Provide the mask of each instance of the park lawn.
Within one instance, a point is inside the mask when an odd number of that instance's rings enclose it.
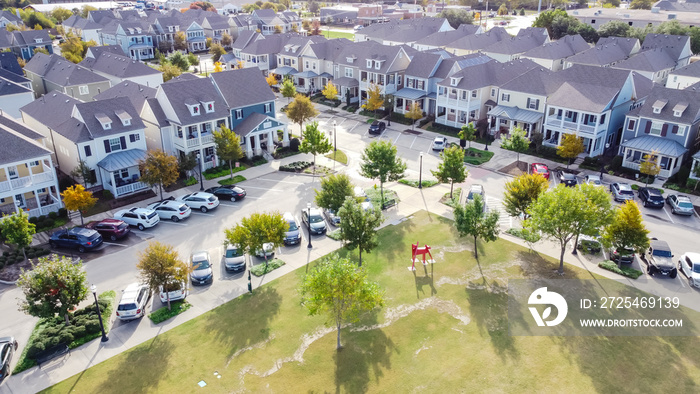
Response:
[[[354,41],[355,35],[354,33],[349,32],[327,31],[328,30],[324,31],[322,29],[322,33],[327,39],[338,38],[345,38],[351,41]]]
[[[409,219],[379,231],[379,248],[363,255],[363,265],[385,291],[385,308],[342,330],[343,350],[335,351],[335,331],[323,325],[324,317],[310,317],[301,304],[297,289],[307,267],[255,289],[254,295],[245,295],[62,382],[46,392],[189,392],[198,390],[197,382],[204,380],[210,392],[362,392],[366,391],[395,392],[425,391],[434,392],[696,392],[700,379],[700,343],[688,337],[512,337],[508,335],[506,285],[509,278],[541,277],[560,278],[555,274],[556,262],[502,239],[488,244],[479,243],[480,264],[473,258],[471,239],[459,238],[450,220],[422,211]],[[410,243],[431,244],[436,263],[425,268],[419,264],[415,276],[410,270]],[[592,274],[567,264],[565,278],[592,278]]]
[[[333,151],[325,156],[326,158],[337,161],[338,162],[347,165],[348,160],[346,155],[343,151],[339,150],[335,150],[337,151]]]

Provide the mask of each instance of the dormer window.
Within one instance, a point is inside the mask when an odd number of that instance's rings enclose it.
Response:
[[[346,60],[347,62],[352,64],[354,62],[354,58],[350,57],[347,57]]]
[[[122,110],[116,110],[115,113],[122,123],[123,126],[130,126],[131,124],[131,117],[126,111]]]
[[[652,106],[654,115],[655,114],[660,114],[662,109],[663,109],[668,102],[669,101],[665,99],[663,100],[656,100]]]
[[[367,67],[370,68],[372,67],[372,60],[368,60],[366,61],[367,63]]]
[[[687,108],[689,104],[686,102],[679,102],[673,109],[674,117],[681,117],[686,108]]]
[[[168,30],[169,32],[173,32],[174,31],[174,27],[172,26],[168,26]]]
[[[112,121],[111,120],[106,114],[103,113],[99,113],[95,115],[96,118],[100,123],[104,131],[105,130],[110,130]]]
[[[214,112],[214,103],[212,102],[205,102],[204,105],[205,111],[206,113],[210,113]]]
[[[43,38],[35,38],[35,42],[37,43],[41,43],[43,42]]]
[[[378,70],[381,68],[381,62],[377,61],[375,61],[375,69]]]
[[[682,115],[682,111],[678,111],[674,110],[674,117],[681,117]]]
[[[192,116],[196,116],[200,115],[200,105],[198,104],[187,104],[188,109],[189,109]]]
[[[457,78],[451,78],[450,81],[450,85],[453,86],[457,86],[459,79]]]

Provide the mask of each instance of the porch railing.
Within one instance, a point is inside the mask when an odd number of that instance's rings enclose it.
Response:
[[[132,193],[148,188],[148,185],[142,182],[136,182],[125,185],[116,187],[116,193],[115,197],[118,197],[123,195]]]

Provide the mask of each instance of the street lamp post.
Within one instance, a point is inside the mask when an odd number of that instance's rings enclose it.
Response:
[[[333,120],[333,127],[334,145],[334,152],[338,151],[337,150],[337,137],[336,124],[337,124],[335,120]],[[335,160],[335,155],[334,158]]]
[[[91,290],[93,294],[95,300],[95,304],[102,333],[102,336],[101,341],[104,342],[108,341],[109,338],[107,336],[104,329],[103,321],[101,316],[101,312],[99,306],[97,296],[97,289],[95,285],[94,284],[91,286]]]
[[[419,171],[419,183],[418,188],[421,189],[422,189],[422,168],[423,156],[423,152],[420,152],[419,156],[420,160]]]
[[[203,167],[200,153],[198,153],[197,156],[197,160],[199,168],[200,180],[200,191],[204,191],[203,183],[202,168]]]
[[[307,213],[308,235],[308,243],[307,248],[310,249],[312,248],[311,234],[310,215],[311,203],[307,203]]]

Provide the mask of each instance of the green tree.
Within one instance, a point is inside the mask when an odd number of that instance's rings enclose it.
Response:
[[[308,3],[308,10],[314,15],[315,15],[319,12],[320,8],[320,4],[313,0]]]
[[[455,182],[460,183],[464,181],[468,175],[468,172],[464,164],[464,153],[458,146],[452,146],[443,150],[440,154],[442,161],[439,163],[437,171],[430,171],[441,183],[450,183],[450,198],[453,198],[453,186]]]
[[[307,125],[305,130],[302,135],[303,139],[299,148],[299,152],[312,154],[314,159],[313,163],[314,167],[313,171],[315,176],[315,163],[316,155],[328,153],[333,149],[333,145],[329,140],[327,135],[318,129],[318,122],[314,122]]]
[[[552,21],[550,29],[552,33],[552,39],[559,39],[576,31],[581,22],[573,16],[567,15],[556,15]]]
[[[700,178],[700,163],[696,164],[694,164],[691,170],[691,172],[695,178]],[[693,190],[696,190],[698,185],[700,182],[700,180],[694,180],[695,182],[693,188]],[[691,186],[689,185],[691,184],[687,183],[688,186]]]
[[[383,306],[383,293],[378,284],[369,281],[365,270],[356,266],[346,258],[340,258],[337,254],[333,254],[313,269],[303,280],[300,290],[302,297],[302,303],[308,310],[310,315],[326,314],[330,318],[328,323],[332,322],[337,327],[337,350],[341,350],[341,328],[344,322],[356,322],[363,313],[374,309]]]
[[[561,141],[561,143],[557,148],[557,154],[561,157],[567,159],[567,169],[568,169],[572,159],[576,158],[577,156],[585,151],[585,147],[582,138],[570,133],[565,133]]]
[[[285,235],[289,228],[289,224],[283,218],[281,214],[277,212],[271,213],[254,213],[248,217],[244,217],[239,224],[231,228],[225,229],[225,239],[227,244],[238,245],[241,250],[245,253],[251,256],[264,249],[264,244],[269,243],[275,248],[279,247],[284,241]],[[267,265],[267,255],[264,253],[266,263]]]
[[[628,248],[633,250],[638,253],[643,253],[649,246],[648,231],[643,222],[642,215],[636,202],[632,200],[627,200],[624,205],[615,209],[610,224],[605,227],[602,236],[603,244],[614,249],[619,251]]]
[[[163,200],[163,188],[174,183],[178,177],[178,162],[176,157],[168,154],[161,150],[148,150],[146,159],[139,162],[139,169],[141,174],[140,181],[152,186],[158,185],[160,193],[161,200]]]
[[[188,61],[189,65],[197,67],[199,66],[199,60],[198,56],[193,53],[188,53],[186,57],[187,61]]]
[[[530,207],[549,187],[549,181],[541,175],[536,173],[530,174],[523,174],[506,183],[503,202],[505,210],[510,216],[517,217],[521,215],[526,219],[528,216],[528,211]]]
[[[338,93],[337,89],[330,79],[322,91],[323,96],[327,98],[329,100],[337,100]]]
[[[300,125],[300,133],[303,133],[303,123],[307,120],[317,116],[319,113],[312,104],[309,97],[299,94],[297,94],[294,100],[288,105],[286,114],[291,121]]]
[[[632,28],[626,21],[618,20],[612,20],[602,25],[598,30],[598,35],[601,37],[611,37],[609,36],[618,37],[628,37],[629,34]]]
[[[96,176],[92,169],[84,160],[80,160],[78,165],[72,170],[70,174],[74,179],[78,178],[82,179],[86,188],[87,188],[88,184],[92,184],[96,183]]]
[[[162,63],[159,68],[159,69],[163,74],[163,78],[164,82],[166,82],[182,74],[182,70],[178,67],[167,62],[166,63]]]
[[[225,32],[224,32],[221,37],[221,45],[226,48],[226,47],[230,47],[233,41],[232,37],[229,33]]]
[[[58,45],[61,49],[61,53],[63,57],[72,62],[77,64],[81,62],[84,58],[86,54],[89,47],[96,46],[96,42],[92,40],[88,42],[81,41],[80,37],[74,37],[68,37],[65,42]]]
[[[378,245],[376,234],[377,229],[384,220],[380,207],[373,207],[366,209],[353,197],[346,197],[345,201],[338,211],[340,219],[340,238],[344,243],[344,247],[349,250],[353,250],[357,247],[359,254],[359,266],[362,266],[362,252],[369,252]]]
[[[41,318],[52,318],[56,316],[64,316],[66,325],[69,325],[69,311],[75,308],[79,303],[87,298],[88,293],[87,276],[81,264],[75,264],[70,258],[53,254],[49,257],[39,258],[39,262],[33,266],[28,272],[23,269],[16,285],[23,291],[24,299],[20,300],[19,309],[29,315]]]
[[[649,181],[649,177],[655,177],[661,172],[661,167],[658,162],[658,150],[652,150],[651,154],[645,154],[642,159],[639,168],[640,173],[645,174],[645,186],[647,186]]]
[[[213,134],[214,142],[216,146],[216,151],[219,158],[228,161],[230,172],[230,178],[233,179],[233,163],[237,161],[244,156],[240,141],[240,137],[226,126],[221,126],[220,131],[214,131]]]
[[[371,84],[367,90],[367,99],[364,105],[365,110],[375,112],[375,118],[376,116],[376,111],[383,106],[384,102],[381,92],[381,87],[375,83],[371,83]]]
[[[539,14],[533,23],[533,27],[547,28],[550,37],[554,37],[552,30],[552,24],[556,16],[569,17],[566,11],[562,9],[555,9],[551,10],[545,11]]]
[[[65,8],[61,7],[58,7],[51,11],[51,16],[59,23],[61,23],[74,14],[69,10]]]
[[[397,148],[390,141],[373,141],[365,149],[362,154],[361,175],[371,179],[378,179],[380,183],[380,192],[382,205],[384,201],[383,184],[388,181],[395,181],[403,177],[407,167],[405,162],[400,159],[397,155]]]
[[[583,184],[576,187],[583,195],[586,202],[584,207],[585,213],[582,220],[578,223],[578,230],[574,244],[575,249],[578,244],[579,235],[582,234],[590,236],[598,236],[604,226],[608,225],[612,219],[612,207],[611,198],[608,192],[602,187],[590,184]]]
[[[515,151],[517,154],[517,163],[520,163],[519,158],[519,154],[527,152],[528,148],[529,150],[530,141],[527,139],[525,131],[517,127],[515,127],[512,131],[508,137],[501,142],[501,147],[508,150]]]
[[[282,96],[288,98],[288,102],[291,101],[291,98],[296,96],[297,92],[296,93],[296,88],[291,78],[287,77],[285,77],[283,81],[280,90],[280,94],[281,92]]]
[[[348,175],[344,174],[336,174],[321,178],[321,190],[315,189],[315,201],[318,206],[322,208],[332,210],[336,215],[344,202],[346,197],[352,197],[354,193],[353,190],[353,185]]]
[[[186,36],[184,32],[183,31],[179,31],[175,33],[174,38],[174,43],[173,45],[175,50],[179,50],[182,51],[187,50],[187,45]]]
[[[29,217],[27,213],[20,209],[19,213],[14,213],[10,215],[5,215],[0,222],[0,232],[7,243],[15,245],[18,249],[22,251],[24,259],[27,259],[25,248],[31,244],[34,235],[36,231],[36,225],[28,221]]]
[[[474,237],[474,251],[475,257],[478,261],[478,250],[477,241],[480,238],[487,242],[495,241],[498,237],[500,229],[498,225],[499,214],[497,211],[485,212],[485,207],[481,195],[476,194],[472,202],[468,202],[463,206],[459,204],[455,206],[454,214],[456,227],[461,236],[469,235]]]
[[[470,149],[472,140],[473,142],[476,138],[476,129],[472,121],[470,123],[463,125],[459,131],[458,136],[461,141],[468,141]]]
[[[95,11],[99,10],[95,7],[88,5],[83,5],[81,8],[80,15],[82,18],[87,19],[91,11]]]
[[[569,33],[571,35],[579,34],[587,43],[591,44],[595,44],[599,39],[599,34],[593,26],[583,23],[579,23],[579,24],[570,28]]]
[[[163,244],[156,241],[151,241],[145,250],[139,253],[139,260],[137,265],[142,283],[146,283],[153,292],[159,292],[161,287],[163,291],[166,295],[168,310],[171,310],[170,296],[168,292],[179,290],[184,286],[188,279],[188,274],[190,270],[189,265],[181,260],[172,245]]]
[[[473,24],[474,18],[471,11],[462,10],[461,8],[457,10],[446,10],[442,12],[437,16],[440,18],[445,18],[448,22],[452,28],[457,29],[460,25],[465,24]]]
[[[209,53],[212,54],[212,61],[214,62],[218,62],[223,55],[227,53],[225,49],[222,45],[217,43],[213,43],[210,47],[209,49]]]
[[[175,52],[168,58],[168,62],[173,65],[179,67],[182,72],[186,72],[189,70],[190,64],[186,56],[179,52]]]
[[[502,3],[499,8],[498,7],[497,13],[499,16],[503,16],[508,14],[508,8],[505,3]]]
[[[88,191],[81,185],[76,185],[66,188],[61,194],[66,210],[77,211],[81,214],[81,225],[84,225],[83,217],[84,213],[95,205],[97,199],[93,196],[92,192]]]
[[[412,120],[411,127],[412,125],[412,130],[414,130],[415,122],[423,116],[423,112],[418,103],[414,102],[411,107],[409,111],[405,114],[405,117]]]

